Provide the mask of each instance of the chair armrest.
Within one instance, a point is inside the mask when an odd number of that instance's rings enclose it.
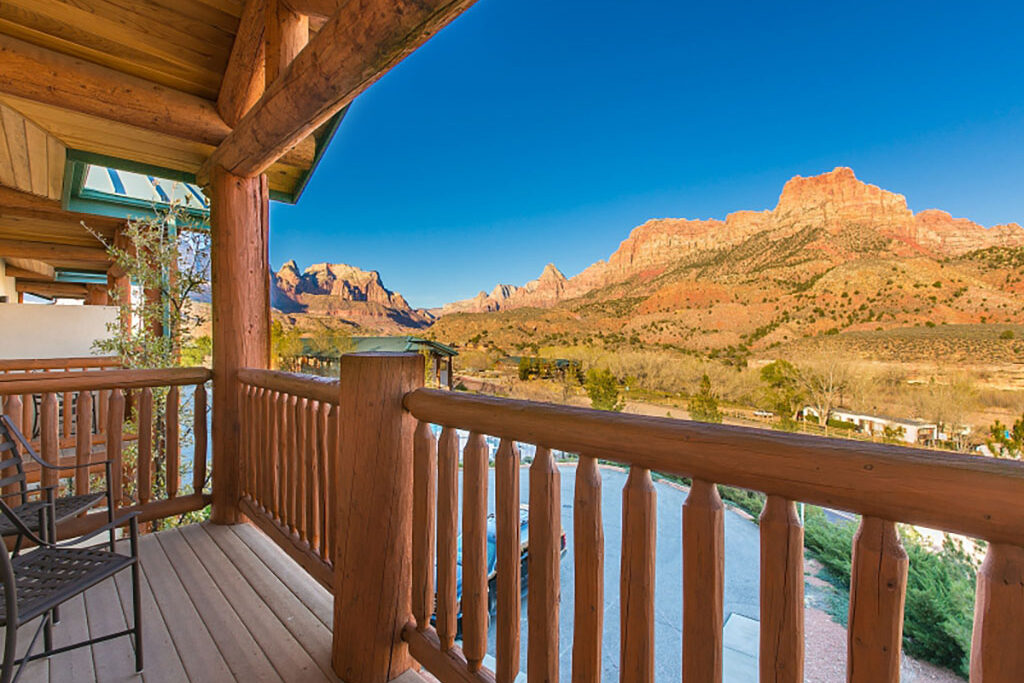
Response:
[[[85,535],[55,544],[49,544],[55,547],[65,547],[77,544],[90,539],[103,533],[125,525],[131,523],[133,534],[136,533],[135,529],[137,525],[136,519],[140,513],[136,511],[122,516],[104,525]]]
[[[54,470],[69,470],[102,465],[113,462],[112,458],[80,464],[64,465],[50,463],[42,459],[29,442],[8,417],[5,415],[0,417],[0,419],[3,419],[9,431],[17,440],[28,455],[38,464],[42,467]]]

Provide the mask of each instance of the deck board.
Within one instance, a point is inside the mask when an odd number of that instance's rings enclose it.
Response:
[[[134,673],[134,650],[128,636],[32,663],[26,669],[21,681],[159,681],[203,683],[210,681],[337,681],[330,669],[332,596],[259,531],[249,526],[226,527],[203,524],[165,531],[141,537],[143,628],[146,668],[141,676]],[[54,628],[54,641],[59,644],[124,628],[131,620],[131,574],[124,572],[114,580],[104,582],[63,607],[61,623]],[[25,625],[18,649],[24,649],[33,631]]]

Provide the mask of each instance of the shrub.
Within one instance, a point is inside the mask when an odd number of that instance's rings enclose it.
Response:
[[[1013,330],[1007,329],[1002,332],[999,336],[1000,339],[1009,340],[1014,339],[1014,334]]]

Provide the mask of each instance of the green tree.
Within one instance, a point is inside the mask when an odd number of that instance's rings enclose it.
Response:
[[[297,329],[293,328],[286,329],[280,321],[276,320],[271,323],[270,333],[271,349],[271,360],[272,366],[291,371],[297,368],[299,359],[305,350],[305,345]]]
[[[315,355],[330,359],[337,358],[351,351],[355,346],[348,329],[339,327],[331,327],[324,325],[313,332],[309,339],[309,350]]]
[[[518,376],[521,381],[526,381],[530,379],[531,371],[530,359],[525,356],[520,358],[518,365]]]
[[[763,399],[770,409],[779,414],[785,427],[795,423],[796,416],[805,400],[797,368],[791,363],[785,360],[777,360],[761,368],[760,379],[765,385],[762,391]]]
[[[611,371],[605,368],[591,368],[587,373],[585,384],[585,389],[591,401],[592,408],[617,412],[623,411],[625,403],[620,400],[618,383]]]
[[[995,457],[1017,459],[1024,459],[1024,414],[1020,419],[1015,421],[1012,427],[1003,424],[998,419],[989,429],[990,436],[986,441],[986,445]]]
[[[702,376],[699,392],[690,399],[688,409],[691,419],[704,422],[721,423],[724,418],[718,407],[718,399],[712,388],[710,377],[706,373]]]

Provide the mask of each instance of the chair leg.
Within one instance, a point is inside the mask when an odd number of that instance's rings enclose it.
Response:
[[[52,635],[53,625],[53,620],[50,615],[44,614],[42,618],[44,619],[43,631],[44,643],[44,652],[48,654],[49,652],[53,650],[53,639]],[[25,654],[28,656],[29,652]]]
[[[131,567],[133,596],[133,620],[135,648],[136,672],[141,672],[144,666],[143,651],[141,594],[141,571],[138,557],[137,536],[137,520],[133,518],[131,522],[131,551],[135,561]]]

